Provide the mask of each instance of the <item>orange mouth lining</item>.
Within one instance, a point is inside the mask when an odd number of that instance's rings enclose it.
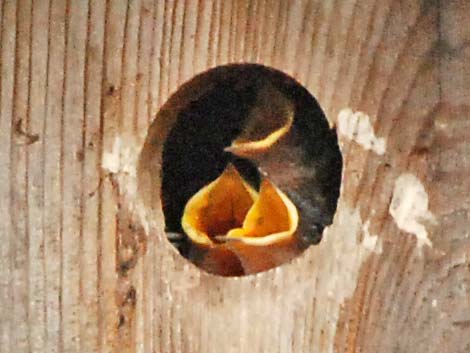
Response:
[[[298,224],[298,213],[295,206],[286,195],[267,179],[263,180],[258,194],[250,185],[245,182],[238,172],[232,165],[228,165],[220,177],[201,189],[187,202],[182,219],[182,227],[192,242],[201,245],[215,245],[220,242],[229,241],[239,241],[246,244],[257,246],[266,246],[290,238],[296,231]]]

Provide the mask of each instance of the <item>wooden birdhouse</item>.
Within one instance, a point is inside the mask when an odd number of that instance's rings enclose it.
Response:
[[[470,1],[195,0],[37,1],[2,1],[0,8],[0,220],[0,352],[127,352],[131,353],[282,352],[411,352],[470,352],[470,50]]]

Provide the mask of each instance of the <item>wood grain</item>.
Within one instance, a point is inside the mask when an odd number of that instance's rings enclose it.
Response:
[[[0,241],[0,352],[358,352],[438,352],[461,353],[470,351],[470,177],[470,123],[468,98],[470,94],[470,3],[465,0],[448,1],[384,0],[347,1],[333,0],[202,0],[134,1],[3,0],[0,7]],[[160,207],[145,210],[149,228],[139,215],[139,195],[134,192],[132,161],[137,160],[149,126],[158,111],[182,83],[214,66],[246,62],[259,63],[284,71],[306,87],[317,98],[333,126],[344,107],[368,114],[375,134],[387,141],[385,154],[379,155],[341,136],[344,165],[343,187],[337,214],[323,241],[289,264],[258,275],[229,279],[207,275],[180,257],[164,237]],[[418,247],[415,235],[400,229],[389,211],[396,181],[404,173],[415,175],[424,186],[435,221],[424,224],[433,246]],[[381,249],[365,246],[369,235],[376,236]],[[117,157],[116,169],[105,168],[106,157]]]

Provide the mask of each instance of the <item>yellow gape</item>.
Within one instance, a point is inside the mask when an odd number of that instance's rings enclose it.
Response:
[[[256,191],[244,181],[238,172],[232,165],[228,165],[220,177],[197,192],[186,204],[182,220],[182,226],[184,231],[192,241],[198,244],[212,244],[215,237],[224,235],[232,229],[241,226],[248,211],[255,201],[257,197]]]
[[[246,244],[257,245],[268,245],[277,241],[288,238],[294,234],[298,224],[298,214],[295,205],[290,201],[286,195],[279,190],[268,180],[264,180],[261,185],[260,193],[256,201],[247,213],[242,227],[230,230],[227,235],[227,239],[238,239]]]
[[[227,152],[230,152],[240,156],[248,155],[254,151],[263,151],[267,150],[289,131],[292,125],[293,121],[293,115],[290,115],[287,119],[284,125],[278,129],[270,133],[269,135],[262,139],[254,141],[250,141],[244,142],[235,140],[230,146],[223,149]]]
[[[298,225],[299,216],[295,206],[284,193],[279,190],[268,180],[263,180],[259,194],[250,186],[243,179],[232,165],[228,165],[220,177],[201,189],[187,202],[182,219],[182,225],[183,229],[195,247],[201,249],[210,260],[210,272],[220,273],[228,275],[226,269],[220,269],[221,264],[234,261],[228,261],[226,257],[234,257],[239,261],[245,273],[254,273],[274,267],[291,258],[296,247],[294,235]],[[203,260],[199,265],[205,268]],[[219,266],[213,262],[219,262]]]
[[[234,140],[230,146],[223,149],[226,151],[242,157],[248,157],[255,153],[261,153],[268,150],[290,131],[294,120],[295,111],[292,102],[276,89],[268,85],[262,88],[257,97],[257,104],[252,110],[247,120],[247,125],[239,136]]]

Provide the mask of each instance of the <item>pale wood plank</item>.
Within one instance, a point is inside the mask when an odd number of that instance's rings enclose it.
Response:
[[[152,43],[152,49],[153,47],[151,62],[150,85],[149,101],[150,99],[150,111],[149,122],[150,120],[150,116],[154,116],[157,113],[159,106],[164,103],[161,92],[161,82],[162,74],[161,70],[162,64],[162,48],[164,37],[164,24],[165,8],[166,2],[157,2],[155,5],[156,9],[154,15],[154,30],[154,39]]]
[[[63,352],[75,352],[81,350],[80,331],[80,313],[81,309],[80,298],[82,294],[81,281],[83,238],[82,217],[83,219],[82,191],[81,187],[83,178],[82,172],[83,150],[85,91],[85,54],[87,30],[88,8],[88,3],[71,2],[67,7],[68,15],[66,25],[65,72],[63,112],[63,144],[62,167],[63,171],[62,226],[62,308],[63,348]]]
[[[157,4],[152,1],[148,0],[142,2],[139,27],[138,44],[138,75],[136,91],[136,97],[134,114],[136,119],[134,129],[139,141],[143,141],[145,137],[145,132],[148,122],[151,118],[151,94],[150,87],[151,79],[152,59],[155,52],[154,44],[155,30],[155,19],[157,8]],[[150,269],[151,263],[148,258],[136,265],[134,285],[137,293],[135,308],[136,316],[143,318],[135,323],[135,352],[150,352],[154,351],[152,337],[154,336],[152,320],[153,316],[153,299],[156,294],[153,291],[153,278]]]
[[[62,316],[61,312],[62,304],[61,292],[62,288],[62,213],[61,209],[62,203],[62,139],[63,93],[65,64],[65,19],[66,15],[64,2],[54,0],[50,2],[49,25],[48,56],[45,126],[42,134],[44,138],[43,161],[44,177],[44,200],[45,262],[46,270],[45,274],[46,302],[46,352],[62,352],[63,347],[62,340],[63,331],[62,326]]]
[[[136,117],[135,107],[137,78],[138,68],[137,66],[139,57],[138,46],[139,25],[141,13],[141,1],[129,2],[126,17],[125,31],[123,43],[122,62],[122,74],[120,86],[121,100],[120,98],[121,108],[120,106],[121,124],[120,131],[124,137],[136,135],[134,129]]]
[[[11,123],[13,129],[10,142],[11,146],[10,156],[11,160],[10,169],[10,202],[12,229],[11,258],[12,314],[12,319],[10,328],[11,342],[10,350],[18,352],[29,352],[31,348],[29,298],[29,271],[30,261],[29,252],[30,240],[27,185],[28,181],[28,169],[27,150],[23,140],[22,131],[27,133],[29,129],[30,113],[29,106],[30,102],[29,79],[31,67],[30,51],[31,33],[31,1],[24,0],[16,3],[16,40],[14,72],[13,107]]]
[[[0,99],[1,103],[0,110],[0,134],[3,145],[0,149],[0,179],[3,186],[0,189],[0,211],[6,221],[0,223],[0,237],[2,240],[0,246],[0,286],[2,306],[0,310],[0,316],[5,319],[0,320],[0,350],[2,353],[11,352],[11,348],[13,344],[13,338],[11,334],[11,328],[15,323],[15,317],[12,309],[13,301],[13,281],[12,274],[13,270],[12,261],[13,253],[12,249],[14,240],[12,236],[13,232],[12,222],[8,221],[12,218],[12,211],[10,206],[11,188],[11,150],[13,111],[14,77],[14,72],[11,68],[15,66],[16,24],[16,8],[15,3],[11,2],[7,3],[5,1],[2,5],[1,52],[1,69],[0,82],[1,94]]]
[[[99,221],[100,232],[99,273],[100,278],[99,285],[100,313],[102,318],[100,322],[100,344],[101,352],[113,352],[129,345],[127,341],[123,342],[117,333],[117,329],[119,322],[119,315],[116,301],[108,298],[115,298],[118,289],[117,270],[117,250],[118,239],[116,214],[117,202],[116,194],[106,170],[102,168],[101,175]],[[128,4],[122,1],[118,2],[107,3],[105,23],[102,83],[101,98],[101,121],[100,138],[102,142],[101,166],[102,166],[103,154],[107,151],[112,151],[115,145],[119,159],[120,149],[116,143],[116,135],[121,134],[122,116],[120,112],[122,67],[123,63],[123,50]]]
[[[48,33],[49,2],[43,1],[33,3],[32,16],[31,62],[30,83],[30,92],[28,133],[35,137],[36,141],[27,147],[27,157],[29,166],[28,171],[28,204],[29,222],[28,226],[30,234],[29,255],[30,260],[29,277],[29,301],[31,345],[31,352],[44,352],[46,348],[46,302],[45,273],[47,269],[45,264],[44,199],[44,172],[43,165],[44,136],[40,136],[44,130],[47,81],[48,41],[49,31]]]
[[[470,349],[469,274],[469,135],[469,6],[467,1],[353,1],[201,0],[84,2],[19,0],[1,2],[0,86],[0,215],[0,301],[0,352],[390,352],[465,352]],[[387,140],[386,154],[378,155],[342,137],[342,149],[345,165],[342,195],[335,222],[319,246],[311,248],[293,262],[269,272],[242,278],[221,278],[205,274],[180,257],[164,237],[160,208],[152,216],[157,225],[144,237],[126,227],[143,221],[133,214],[136,202],[126,183],[132,183],[126,153],[136,157],[150,121],[179,85],[211,67],[234,62],[257,62],[289,73],[317,97],[333,126],[341,109],[348,108],[368,114],[375,134]],[[425,225],[434,247],[417,248],[416,236],[399,228],[389,211],[395,180],[405,172],[417,176],[426,191],[435,221]],[[123,271],[124,256],[129,246],[138,246],[132,266]],[[376,236],[382,251],[370,251],[362,242],[368,235]],[[104,168],[106,155],[117,156],[116,170]]]
[[[79,159],[83,159],[81,166],[82,177],[81,182],[81,238],[82,236],[80,287],[80,343],[82,352],[99,352],[102,330],[102,317],[100,309],[99,286],[100,288],[99,261],[100,246],[99,239],[99,193],[101,181],[100,165],[101,139],[100,133],[101,121],[101,103],[100,98],[101,92],[105,9],[105,4],[101,1],[90,1],[88,5],[84,78],[84,112],[82,144],[81,148],[78,152]]]

